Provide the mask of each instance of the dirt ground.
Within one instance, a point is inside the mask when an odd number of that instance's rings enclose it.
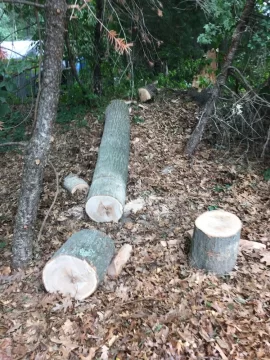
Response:
[[[195,123],[198,109],[195,104],[181,102],[176,96],[132,110],[131,148],[127,189],[127,203],[138,198],[144,199],[145,205],[140,211],[129,215],[116,224],[97,224],[88,219],[84,212],[85,198],[81,195],[71,195],[62,188],[63,178],[70,173],[76,173],[90,183],[93,174],[103,126],[89,113],[85,118],[88,127],[77,128],[75,119],[67,132],[60,125],[55,128],[50,159],[58,173],[60,182],[59,195],[46,223],[40,243],[35,243],[35,258],[27,271],[13,274],[10,269],[12,233],[19,191],[23,157],[19,152],[12,151],[1,155],[0,164],[0,253],[1,290],[0,360],[16,360],[23,359],[40,360],[49,359],[90,360],[107,359],[210,360],[270,359],[270,188],[270,182],[264,180],[263,171],[270,166],[256,160],[247,162],[240,153],[232,155],[221,151],[204,143],[192,161],[183,155],[183,149]],[[84,228],[101,230],[114,239],[117,249],[126,243],[133,245],[133,252],[130,260],[117,280],[106,279],[91,297],[81,302],[46,293],[41,276],[44,265],[71,234]],[[231,274],[220,278],[191,268],[188,262],[189,238],[187,232],[193,228],[196,217],[205,211],[217,208],[226,210],[238,215],[244,224],[240,238],[265,244],[266,250],[255,250],[253,244],[240,247],[237,265]],[[56,189],[55,172],[48,166],[45,173],[44,186],[36,229],[37,234],[54,197]]]

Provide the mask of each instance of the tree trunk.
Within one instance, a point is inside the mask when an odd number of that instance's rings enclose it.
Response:
[[[114,255],[115,250],[114,241],[100,231],[85,229],[73,234],[54,255],[50,261],[46,265],[43,271],[43,282],[47,291],[54,293],[59,292],[64,295],[70,295],[78,300],[82,300],[91,295],[96,289],[99,284],[103,279],[107,271],[109,265]]]
[[[236,215],[220,210],[215,211],[210,211],[203,214],[196,219],[194,232],[191,245],[190,260],[191,266],[221,275],[226,274],[233,270],[236,263],[242,223]]]
[[[12,248],[13,256],[13,267],[18,268],[24,267],[31,261],[32,255],[33,232],[42,188],[43,174],[49,150],[53,122],[56,116],[59,96],[59,87],[61,78],[64,36],[64,23],[67,6],[65,0],[46,0],[45,6],[46,14],[46,39],[44,48],[43,79],[41,86],[41,91],[39,101],[36,126],[32,137],[26,150],[22,180],[21,190],[15,224]]]
[[[216,83],[213,88],[212,95],[206,104],[203,112],[199,121],[188,142],[185,150],[186,154],[191,155],[193,154],[202,138],[206,125],[214,110],[216,102],[220,94],[221,89],[225,84],[228,74],[228,69],[232,63],[240,42],[241,37],[246,25],[253,10],[255,5],[255,0],[247,0],[240,19],[236,27],[232,37],[231,44],[230,48],[227,54],[226,59],[221,69],[221,73],[217,79]]]
[[[128,172],[129,151],[130,141],[130,128],[129,111],[127,106],[124,101],[113,100],[106,110],[106,116],[105,125],[95,170],[86,205],[86,212],[90,218],[97,222],[108,222],[112,221],[116,222],[122,217],[126,194],[126,187]]]
[[[93,75],[94,88],[94,92],[95,94],[100,96],[102,93],[102,85],[101,64],[101,60],[103,56],[102,35],[102,27],[100,23],[101,21],[102,23],[103,5],[103,0],[96,0],[96,18],[100,21],[97,21],[95,28],[94,46],[95,50],[95,65]]]
[[[68,57],[70,64],[71,71],[73,76],[77,82],[81,89],[83,94],[86,95],[87,93],[87,92],[84,86],[80,80],[78,73],[76,69],[76,66],[74,57],[73,52],[71,47],[69,38],[68,25],[66,25],[66,29],[64,39],[65,37],[65,42],[68,54]]]

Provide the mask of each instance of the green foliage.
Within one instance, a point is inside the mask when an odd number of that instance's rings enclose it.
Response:
[[[206,0],[204,3],[204,7],[205,11],[207,11],[210,21],[203,26],[204,32],[199,35],[197,40],[201,44],[212,44],[212,46],[219,47],[221,43],[226,37],[230,37],[233,30],[241,14],[244,4],[244,0],[233,0],[229,1],[217,0]]]
[[[8,41],[13,40],[23,40],[31,38],[35,35],[36,27],[35,21],[36,22],[35,16],[30,8],[26,7],[27,6],[21,7],[15,7],[11,5],[0,3],[0,42],[6,40]]]
[[[28,69],[39,66],[36,59],[30,58],[19,60],[14,59],[8,60],[0,60],[0,80],[0,96],[0,116],[6,116],[10,111],[10,106],[8,105],[9,101],[12,96],[16,91],[17,87],[16,82],[16,76],[24,72]]]
[[[63,128],[68,130],[70,123],[74,121],[77,127],[83,127],[87,126],[87,121],[85,120],[85,116],[89,109],[87,105],[79,104],[77,106],[73,106],[69,104],[60,104],[58,110],[58,115],[57,113],[56,123],[57,123],[63,126]]]
[[[157,78],[159,87],[165,87],[174,88],[185,89],[191,86],[192,78],[198,73],[200,68],[204,62],[204,61],[200,59],[194,60],[187,59],[182,61],[182,64],[175,69],[169,71],[167,77],[164,73],[159,73]],[[205,82],[202,77],[202,82]]]
[[[133,122],[136,124],[144,123],[145,121],[142,117],[135,115],[133,118]]]
[[[265,170],[263,176],[264,176],[264,180],[266,181],[270,181],[270,168],[269,168]]]
[[[0,130],[0,143],[8,142],[10,141],[14,142],[19,141],[26,141],[27,139],[27,134],[26,130],[29,123],[26,121],[24,121],[26,115],[22,113],[22,112],[18,110],[17,112],[15,109],[17,107],[12,107],[12,111],[8,113],[1,119],[3,123],[3,128],[1,132]],[[0,152],[4,152],[8,150],[8,148],[6,147],[0,147]]]
[[[218,205],[211,205],[209,206],[208,207],[208,211],[213,211],[218,209],[219,208]]]
[[[3,241],[0,241],[0,249],[2,249],[6,247],[7,245],[7,243]]]
[[[219,193],[221,192],[224,192],[230,189],[231,189],[232,185],[230,184],[221,185],[217,184],[216,186],[215,184],[214,191]]]

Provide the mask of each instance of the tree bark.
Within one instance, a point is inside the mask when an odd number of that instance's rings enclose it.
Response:
[[[95,50],[95,65],[93,74],[94,92],[95,94],[100,96],[102,93],[102,85],[101,64],[101,60],[103,56],[102,35],[102,27],[100,23],[101,21],[102,23],[103,5],[103,0],[96,0],[96,18],[100,21],[97,21],[95,28],[94,46]]]
[[[100,231],[84,229],[72,235],[53,256],[46,265],[43,271],[43,282],[47,291],[52,293],[59,292],[64,295],[70,295],[78,300],[82,300],[91,295],[96,289],[99,284],[103,279],[107,271],[109,265],[114,255],[115,249],[113,240]]]
[[[217,210],[204,213],[196,219],[194,232],[191,245],[190,260],[191,266],[221,275],[227,274],[234,269],[236,262],[242,224],[238,217],[235,215],[222,210]]]
[[[113,100],[106,110],[106,116],[105,125],[95,170],[86,205],[86,212],[90,218],[97,222],[108,222],[112,221],[116,222],[122,217],[126,194],[126,187],[128,172],[129,151],[130,143],[130,124],[128,107],[123,100]]]
[[[21,190],[15,224],[12,248],[13,258],[13,267],[18,268],[25,267],[31,260],[32,256],[33,234],[42,187],[43,174],[50,146],[50,141],[53,123],[56,116],[59,97],[59,87],[61,78],[64,36],[64,23],[67,6],[65,0],[46,0],[45,6],[46,16],[46,39],[44,48],[43,79],[41,86],[36,126],[32,137],[27,147],[25,155],[23,172]]]
[[[231,45],[221,70],[221,73],[218,77],[216,83],[213,88],[212,95],[206,104],[203,112],[199,121],[188,142],[185,151],[187,155],[192,155],[200,142],[204,132],[206,125],[214,110],[216,101],[220,95],[221,88],[224,86],[228,75],[228,70],[232,63],[240,42],[241,37],[246,25],[253,10],[255,5],[255,0],[247,0],[240,19],[234,31],[231,42]]]

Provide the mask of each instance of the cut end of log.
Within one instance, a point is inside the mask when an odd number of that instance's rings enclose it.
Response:
[[[97,222],[118,222],[122,216],[123,212],[123,207],[121,203],[116,199],[110,196],[93,196],[87,201],[86,206],[86,212],[91,219]]]
[[[87,184],[80,184],[76,185],[71,191],[71,194],[74,194],[78,189],[80,192],[84,192],[87,193],[89,189],[89,185]]]
[[[43,271],[43,282],[47,291],[53,293],[58,292],[65,296],[69,295],[79,300],[83,300],[92,294],[96,290],[98,283],[96,272],[86,261],[67,255],[62,255],[50,260],[46,265]]]
[[[195,222],[195,226],[210,237],[218,237],[223,238],[230,237],[234,235],[241,230],[242,224],[239,218],[235,215],[225,211],[221,210],[215,210],[213,211],[205,212],[197,218]]]

